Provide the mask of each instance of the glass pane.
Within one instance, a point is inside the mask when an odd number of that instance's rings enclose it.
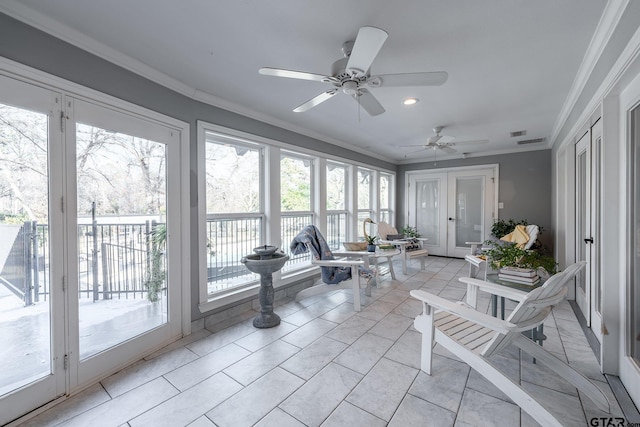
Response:
[[[327,213],[327,234],[326,239],[331,250],[343,249],[341,243],[346,241],[347,215],[346,213]]]
[[[166,223],[166,148],[164,144],[84,124],[76,124],[78,249],[80,358],[84,359],[134,337],[167,322],[167,293],[166,244],[167,228],[171,225]]]
[[[381,174],[380,177],[380,197],[379,195],[380,209],[383,210],[388,210],[390,207],[390,200],[389,193],[390,179],[389,175]]]
[[[281,272],[286,272],[304,267],[306,267],[310,262],[310,257],[309,253],[304,253],[296,255],[293,255],[290,250],[290,244],[296,235],[306,226],[313,223],[313,215],[309,213],[293,214],[286,214],[286,213],[281,216],[281,233],[282,245],[281,249],[290,256],[290,258],[282,269]]]
[[[483,199],[484,193],[483,189],[484,179],[481,177],[474,177],[470,178],[456,178],[456,218],[455,222],[456,232],[456,247],[469,247],[465,242],[477,242],[482,240],[482,234],[483,214],[484,210]]]
[[[345,209],[345,202],[346,194],[345,190],[346,186],[346,167],[332,164],[327,164],[327,174],[326,178],[327,184],[327,204],[326,208],[328,211],[343,210]]]
[[[359,241],[364,241],[364,236],[365,228],[368,235],[376,235],[376,229],[374,225],[369,222],[365,223],[366,218],[371,218],[372,214],[370,211],[363,211],[358,213],[358,221],[357,236]]]
[[[368,170],[362,169],[358,169],[358,209],[362,210],[371,208],[370,202],[371,198],[371,180],[372,172]]]
[[[261,207],[260,198],[260,154],[259,150],[237,145],[222,143],[217,143],[213,140],[207,138],[205,167],[206,171],[206,208],[207,214],[227,213],[253,213],[260,212]]]
[[[51,373],[51,340],[49,278],[48,181],[48,115],[0,104],[0,341],[3,349],[0,354],[0,396]]]
[[[577,261],[586,261],[586,245],[582,243],[583,239],[587,236],[587,225],[586,220],[588,195],[587,194],[587,155],[586,151],[578,155],[577,166],[577,176],[576,181],[577,196],[577,201],[576,205],[578,210],[576,213],[577,241]],[[577,283],[582,292],[586,293],[586,274],[584,268],[576,277]]]
[[[262,212],[261,193],[261,157],[260,150],[246,145],[230,143],[213,134],[207,134],[205,170],[206,176],[206,234],[207,290],[209,294],[227,290],[257,280],[258,276],[248,271],[241,262],[242,257],[253,252],[253,249],[261,244],[263,222],[261,216],[244,214],[256,214]]]
[[[281,205],[282,211],[298,211],[307,212],[311,211],[311,161],[309,160],[283,156],[281,160]]]
[[[439,207],[440,189],[440,181],[435,179],[434,180],[416,181],[416,226],[422,237],[429,238],[429,245],[439,245],[439,234],[440,236],[439,223],[441,205]]]
[[[636,364],[640,366],[640,107],[636,107],[632,112],[632,134],[631,145],[632,143],[633,181],[632,230],[632,252],[630,255],[630,263],[633,273],[630,284],[631,309],[630,328],[630,336],[626,338],[630,341],[630,354],[635,360]]]

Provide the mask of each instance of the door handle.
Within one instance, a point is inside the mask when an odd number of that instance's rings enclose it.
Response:
[[[587,243],[589,243],[593,244],[594,242],[593,238],[591,237],[589,238],[585,238],[584,241],[585,245]]]
[[[453,218],[449,217],[449,219],[448,217],[449,221],[455,221],[455,218]]]

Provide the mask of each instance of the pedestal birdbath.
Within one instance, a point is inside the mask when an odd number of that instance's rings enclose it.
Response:
[[[281,269],[290,257],[282,252],[277,251],[277,247],[268,245],[265,245],[254,248],[255,254],[247,255],[240,260],[245,266],[249,270],[260,275],[260,284],[259,299],[261,307],[261,313],[253,321],[254,327],[261,328],[268,328],[276,326],[280,324],[280,317],[273,312],[274,291],[272,280],[272,273]]]

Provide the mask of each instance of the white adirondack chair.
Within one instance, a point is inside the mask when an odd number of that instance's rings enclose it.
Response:
[[[361,276],[367,278],[367,285],[366,294],[370,295],[371,280],[375,275],[375,269],[371,268],[365,269],[365,261],[352,256],[346,256],[342,258],[338,258],[334,257],[334,253],[330,250],[324,238],[318,229],[313,226],[309,226],[304,229],[312,229],[311,235],[315,235],[319,241],[317,244],[320,248],[321,253],[313,254],[319,249],[313,247],[308,240],[303,239],[299,240],[297,244],[302,244],[303,240],[306,251],[312,254],[311,259],[311,264],[320,267],[326,267],[344,269],[349,269],[349,278],[343,280],[338,283],[329,284],[325,283],[320,279],[312,286],[299,291],[296,295],[295,300],[298,301],[313,296],[340,289],[353,289],[354,311],[358,312],[361,311],[361,295],[360,297]],[[299,237],[295,236],[293,245]]]
[[[526,294],[506,320],[498,319],[459,302],[453,302],[421,290],[411,290],[411,295],[423,302],[423,313],[415,319],[414,326],[422,335],[421,369],[427,374],[431,374],[433,345],[438,342],[495,385],[539,423],[544,426],[562,426],[561,422],[539,403],[519,385],[492,364],[488,358],[511,344],[528,353],[579,389],[595,403],[598,408],[610,413],[608,399],[593,383],[580,373],[520,333],[529,330],[541,324],[551,312],[552,307],[564,299],[567,291],[567,284],[584,265],[582,264],[568,269],[549,278],[544,285]],[[474,279],[473,285],[483,291],[482,281]],[[498,285],[488,283],[490,292]]]

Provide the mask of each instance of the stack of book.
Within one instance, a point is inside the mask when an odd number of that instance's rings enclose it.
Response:
[[[504,267],[499,270],[498,278],[502,280],[520,284],[529,285],[533,286],[540,282],[540,278],[537,274],[535,270],[531,269],[522,268],[514,267]]]

